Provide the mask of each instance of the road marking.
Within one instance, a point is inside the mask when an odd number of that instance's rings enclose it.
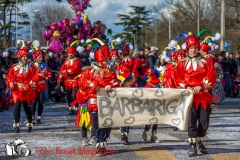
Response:
[[[240,158],[240,153],[234,152],[236,153],[227,153],[213,154],[209,156],[211,156],[213,160],[227,160],[225,159],[232,160],[239,160]]]
[[[170,152],[162,146],[143,146],[145,147],[141,146],[131,146],[131,148],[136,154],[138,156],[147,160],[158,159],[172,160],[176,160],[175,156],[170,153],[172,152]]]

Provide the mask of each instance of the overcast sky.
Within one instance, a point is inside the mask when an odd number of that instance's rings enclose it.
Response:
[[[89,19],[93,22],[97,20],[101,20],[107,27],[112,29],[113,34],[121,32],[122,28],[123,27],[117,26],[116,27],[113,23],[117,22],[118,16],[117,18],[117,14],[125,14],[132,10],[129,6],[133,5],[144,6],[148,7],[146,8],[150,10],[152,5],[157,3],[157,1],[162,1],[160,0],[90,0],[90,4],[92,5],[92,8],[88,8],[85,12],[89,17]],[[56,0],[35,0],[32,4],[33,9],[37,9],[37,6],[41,4],[42,3],[49,3],[49,2],[58,4]],[[30,12],[30,9],[29,4],[24,6],[24,12]],[[62,0],[62,4],[64,4],[70,7],[66,0]]]

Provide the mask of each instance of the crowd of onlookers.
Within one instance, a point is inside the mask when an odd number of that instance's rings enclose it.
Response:
[[[222,50],[219,54],[215,54],[216,58],[221,62],[222,69],[225,81],[224,90],[226,96],[232,96],[232,92],[234,88],[234,80],[239,80],[240,82],[240,77],[238,77],[240,74],[240,51],[233,53],[229,53]],[[4,77],[7,75],[8,71],[12,65],[18,62],[18,60],[15,56],[15,51],[5,51],[5,49],[1,49],[0,52],[0,99],[2,99],[3,95],[7,93],[5,84],[4,83]],[[142,55],[146,55],[145,51],[150,53],[147,53],[148,57],[148,62],[149,68],[154,67],[160,71],[164,69],[167,63],[164,59],[161,58],[161,54],[156,47],[149,47],[144,49],[135,50],[131,52],[132,57],[136,58]],[[63,51],[58,55],[51,52],[44,52],[45,55],[44,60],[47,65],[53,73],[52,79],[56,79],[59,75],[59,70],[67,57],[66,51]],[[87,66],[91,65],[91,59],[84,53],[78,53],[77,56],[80,60],[83,68]],[[45,103],[53,103],[49,98],[48,91],[46,89],[45,98]],[[0,112],[2,107],[0,102]],[[31,60],[31,54],[30,57]]]

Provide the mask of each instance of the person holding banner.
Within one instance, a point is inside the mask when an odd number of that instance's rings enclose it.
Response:
[[[132,87],[132,86],[135,81],[135,79],[131,74],[123,73],[117,77],[120,82],[120,86],[123,87]],[[128,126],[126,127],[122,127],[120,128],[121,132],[121,142],[123,145],[127,145],[130,144],[128,140],[128,136],[129,130],[130,127]]]
[[[99,128],[98,119],[98,114],[97,97],[96,93],[101,89],[99,88],[103,88],[106,90],[104,91],[109,91],[114,87],[119,87],[120,85],[118,81],[117,76],[112,71],[107,68],[107,62],[110,57],[110,52],[108,46],[106,45],[101,41],[99,39],[93,38],[89,43],[94,46],[95,51],[94,52],[94,56],[95,62],[93,62],[91,66],[85,69],[78,77],[78,85],[81,89],[85,95],[81,97],[78,101],[78,103],[82,103],[86,101],[87,99],[88,103],[88,111],[90,111],[92,122],[93,127],[97,141],[96,146],[97,150],[95,155],[100,156],[106,154],[106,148],[107,144],[106,139],[110,137],[110,134],[111,128]],[[97,46],[97,45],[93,42],[98,42],[102,46],[98,47]]]
[[[203,140],[209,126],[209,121],[211,110],[212,96],[209,92],[212,90],[216,80],[216,71],[212,63],[208,59],[204,59],[199,53],[200,45],[200,37],[190,34],[186,40],[186,50],[189,56],[180,61],[176,67],[175,74],[175,83],[178,88],[185,88],[191,90],[194,94],[193,98],[192,107],[190,107],[188,123],[188,132],[190,147],[188,154],[189,158],[197,155],[197,151],[199,151],[203,154],[207,154],[207,150],[203,144]]]
[[[147,84],[143,87],[148,88],[160,88],[160,74],[157,69],[153,68],[151,69],[147,69],[149,70],[145,73],[144,78],[145,81],[146,79]],[[157,130],[158,124],[153,124],[152,128],[152,132],[150,141],[156,143],[160,143],[160,141],[158,139],[157,134]],[[151,126],[152,125],[146,125],[144,129],[144,132],[142,134],[142,142],[147,142],[148,132]]]

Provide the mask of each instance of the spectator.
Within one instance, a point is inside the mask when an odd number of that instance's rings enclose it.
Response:
[[[240,75],[240,52],[239,50],[236,54],[236,58],[237,64],[238,68],[237,66],[238,71],[238,75]],[[239,78],[240,78],[240,77],[239,76]]]
[[[157,52],[158,48],[154,47],[148,48],[150,47],[146,48],[148,51],[147,52],[151,51],[149,52],[152,52],[148,54],[147,63],[148,61],[149,69],[155,68],[153,67],[155,66],[157,59]],[[145,51],[146,54],[146,50]]]
[[[80,55],[79,53],[79,58],[81,62],[82,66],[82,71],[87,68],[87,67],[91,65],[89,61],[88,62],[88,58],[86,54],[85,53],[81,53]]]
[[[54,71],[53,75],[53,79],[57,78],[57,75],[54,73],[57,72],[59,69],[59,64],[56,57],[56,53],[54,57],[54,55],[51,51],[49,54],[49,59],[47,63],[48,66],[53,73]]]
[[[59,60],[59,68],[61,68],[61,66],[62,66],[64,62],[67,57],[67,55],[65,51],[62,51],[61,54],[61,56]]]
[[[230,70],[231,68],[230,73],[230,75],[234,75],[234,77],[237,77],[237,73],[238,71],[237,70],[238,64],[236,60],[235,55],[234,53],[230,53],[229,59],[230,65]]]
[[[231,75],[230,77],[231,67],[230,62],[228,58],[226,57],[226,53],[225,51],[221,51],[220,54],[220,55],[222,58],[221,63],[223,68],[224,76],[224,77],[226,84],[224,88],[224,91],[226,95],[231,86]]]

